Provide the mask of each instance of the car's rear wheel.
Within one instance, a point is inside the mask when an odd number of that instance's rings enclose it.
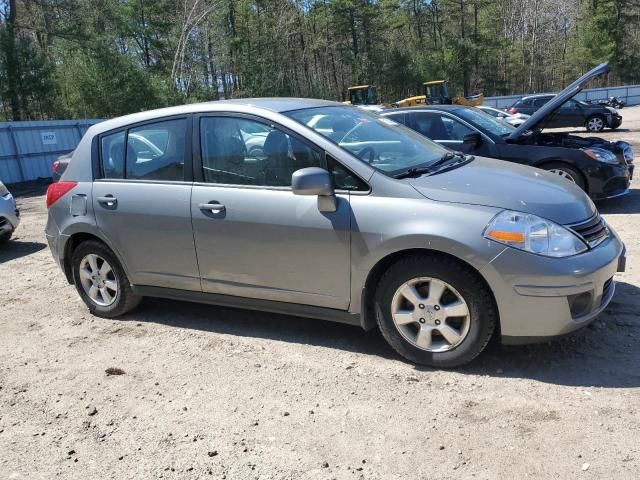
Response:
[[[92,240],[81,243],[73,252],[72,259],[72,271],[75,286],[82,299],[92,313],[98,316],[109,318],[120,316],[136,307],[142,298],[133,293],[123,268],[117,258],[109,248],[101,242]]]
[[[376,308],[378,324],[385,339],[400,355],[413,362],[438,367],[456,367],[471,361],[483,350],[489,341],[497,323],[497,315],[491,292],[475,271],[452,259],[435,255],[411,256],[394,264],[381,278],[376,291]]]
[[[604,117],[600,115],[593,115],[587,119],[586,124],[586,129],[590,132],[599,132],[603,131],[606,125]]]
[[[564,163],[559,162],[555,162],[544,165],[544,169],[565,179],[579,186],[582,190],[586,190],[586,187],[583,175],[576,169]]]

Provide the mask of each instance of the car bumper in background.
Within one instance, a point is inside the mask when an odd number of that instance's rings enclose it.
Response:
[[[622,116],[618,115],[610,115],[612,116],[608,119],[609,127],[609,128],[614,129],[620,127],[622,123]]]
[[[615,293],[614,274],[625,267],[625,247],[612,231],[610,238],[595,248],[579,255],[561,259],[543,257],[509,248],[490,263],[482,272],[494,292],[500,315],[502,342],[506,344],[522,344],[544,341],[570,333],[589,324],[605,309]]]
[[[15,201],[11,194],[4,197],[0,197],[0,236],[13,232],[18,226],[20,222],[20,214],[16,206]]]
[[[587,169],[588,180],[589,196],[594,200],[601,200],[618,197],[627,193],[629,189],[634,169],[634,165],[621,164],[617,165],[600,163],[595,167]]]

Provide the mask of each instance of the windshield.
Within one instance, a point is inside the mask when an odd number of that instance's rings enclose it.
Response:
[[[393,176],[410,168],[425,167],[441,159],[447,150],[415,132],[388,118],[384,118],[357,108],[336,106],[314,108],[285,112],[286,115],[321,134],[361,160],[389,176]]]
[[[456,113],[464,119],[498,136],[502,136],[504,137],[509,135],[516,129],[508,124],[498,120],[489,114],[482,111],[482,110],[474,108],[461,108]]]

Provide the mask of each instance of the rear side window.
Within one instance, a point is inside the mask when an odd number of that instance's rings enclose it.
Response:
[[[120,179],[124,178],[125,146],[125,138],[126,132],[123,131],[102,137],[101,144],[101,156],[103,177],[110,179]]]
[[[129,130],[127,140],[126,164],[127,178],[132,179],[179,181],[184,179],[184,161],[186,126],[186,119],[181,119],[149,124]]]
[[[103,178],[112,179],[155,180],[178,181],[184,180],[185,143],[186,139],[187,119],[178,119],[163,121],[132,128],[128,130],[106,135],[101,138],[100,149],[100,154]]]
[[[551,98],[549,97],[545,97],[543,98],[539,98],[534,101],[534,107],[536,107],[538,108],[542,106],[548,102]]]

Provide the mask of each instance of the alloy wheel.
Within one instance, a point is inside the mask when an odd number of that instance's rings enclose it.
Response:
[[[468,306],[461,294],[451,285],[439,279],[428,277],[420,277],[407,281],[396,290],[391,303],[391,312],[393,321],[397,329],[404,339],[421,350],[437,353],[450,351],[463,342],[469,332],[470,322],[470,314]]]
[[[82,259],[79,269],[79,274],[82,286],[85,292],[92,301],[97,305],[105,307],[114,303],[118,293],[118,283],[114,272],[111,266],[105,259],[95,254],[88,254]]]
[[[574,177],[568,172],[564,170],[560,169],[550,169],[549,172],[555,174],[572,182],[572,183],[576,183],[576,181]]]
[[[601,131],[604,127],[604,123],[602,119],[598,117],[595,117],[588,120],[587,126],[588,130],[593,132],[597,132]]]

